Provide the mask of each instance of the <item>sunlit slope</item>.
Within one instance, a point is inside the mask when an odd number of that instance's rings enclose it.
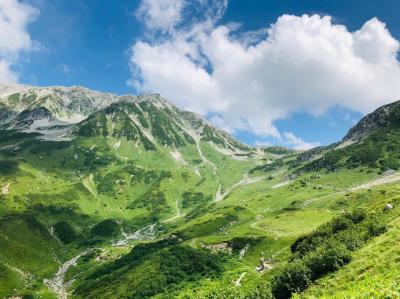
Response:
[[[125,235],[151,225],[157,235],[168,234],[165,226],[201,207],[222,198],[233,185],[241,180],[252,167],[261,161],[260,154],[234,140],[225,132],[215,129],[197,115],[179,110],[158,96],[146,96],[141,98],[105,96],[111,103],[104,108],[93,107],[83,113],[82,108],[73,108],[73,101],[66,103],[64,97],[79,97],[80,89],[62,90],[62,97],[57,89],[47,89],[52,95],[44,95],[42,90],[31,88],[26,91],[3,96],[1,105],[3,128],[0,135],[0,222],[6,224],[0,227],[1,241],[6,249],[0,256],[2,271],[1,296],[32,294],[53,297],[44,280],[55,274],[66,260],[94,246],[107,246],[120,241],[128,246],[130,239]],[[84,90],[89,100],[85,102],[89,106],[97,101],[90,91]],[[79,122],[73,119],[72,110],[85,118]],[[62,109],[71,110],[61,124]],[[41,263],[42,268],[39,273],[34,263]],[[36,225],[42,231],[38,234],[30,232],[37,230]],[[118,252],[118,248],[111,247],[112,252]]]
[[[285,268],[289,260],[299,258],[291,250],[291,245],[304,235],[312,236],[325,226],[332,227],[353,211],[361,209],[368,221],[390,201],[395,208],[383,216],[389,222],[386,232],[363,239],[358,249],[351,251],[351,263],[306,283],[304,296],[345,296],[366,288],[375,278],[385,284],[385,290],[394,291],[396,286],[392,278],[397,274],[388,259],[396,256],[395,234],[398,215],[396,201],[400,177],[397,172],[399,135],[397,104],[386,106],[351,130],[342,142],[326,147],[300,152],[277,147],[267,148],[254,148],[241,144],[225,132],[217,129],[196,114],[180,110],[158,95],[134,97],[103,94],[80,88],[42,88],[12,86],[0,89],[0,244],[6,250],[0,251],[0,297],[31,296],[39,298],[81,298],[183,298],[270,298],[276,291],[276,277],[294,269]],[[344,293],[340,293],[339,286],[350,280],[350,276],[357,277]],[[350,222],[350,232],[356,229],[366,230],[366,226]],[[315,255],[327,249],[324,238]],[[371,265],[368,260],[387,266],[387,270]],[[324,237],[337,238],[336,232]],[[347,235],[347,228],[337,235]]]
[[[391,186],[383,187],[378,191],[382,194],[384,192],[389,193],[396,196],[386,200],[395,206],[388,216],[389,220],[387,226],[387,230],[381,235],[372,240],[364,247],[355,253],[351,262],[340,270],[317,281],[316,284],[298,297],[307,298],[367,298],[371,297],[378,298],[397,298],[399,295],[398,273],[400,251],[398,235],[399,231],[399,211],[397,206],[399,202],[398,192],[400,191],[399,186],[393,185]],[[380,203],[376,208],[383,209]]]

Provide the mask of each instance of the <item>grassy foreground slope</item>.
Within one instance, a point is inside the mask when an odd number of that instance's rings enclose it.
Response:
[[[398,298],[400,294],[399,273],[400,256],[399,243],[399,233],[400,215],[399,210],[395,208],[394,213],[391,220],[388,224],[386,232],[372,240],[364,247],[355,253],[351,262],[336,273],[317,281],[316,285],[312,287],[299,297],[304,298]],[[397,195],[391,202],[398,205],[400,199]],[[400,191],[397,186],[393,186],[389,190],[395,188],[396,192]]]

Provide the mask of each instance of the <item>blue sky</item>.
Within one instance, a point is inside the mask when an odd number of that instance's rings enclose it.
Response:
[[[380,79],[393,74],[394,78],[400,78],[397,42],[400,38],[400,2],[396,0],[375,1],[371,0],[312,0],[306,1],[290,0],[230,0],[159,0],[128,1],[120,0],[22,0],[18,2],[35,10],[23,26],[31,41],[31,46],[17,48],[10,59],[10,49],[2,51],[0,46],[0,57],[9,64],[10,71],[18,77],[17,82],[38,85],[80,85],[99,90],[121,94],[128,93],[159,92],[180,107],[197,111],[221,127],[230,131],[242,141],[252,144],[282,144],[290,147],[301,148],[332,143],[340,139],[357,120],[378,106],[396,99],[398,88],[389,80]],[[159,76],[153,65],[157,63],[164,72]],[[156,7],[172,1],[171,6]],[[198,1],[209,2],[203,6],[199,5]],[[7,0],[11,7],[16,0]],[[306,35],[302,41],[296,39]],[[325,66],[321,72],[319,64]],[[282,18],[285,14],[293,17]],[[310,18],[302,18],[306,13]],[[171,64],[169,57],[176,63]],[[371,82],[377,87],[372,89]],[[273,32],[264,32],[272,28]]]

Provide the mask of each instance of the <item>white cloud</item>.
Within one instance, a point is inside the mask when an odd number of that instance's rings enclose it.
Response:
[[[256,140],[255,143],[256,146],[271,146],[275,144],[277,144],[298,150],[305,150],[309,149],[314,148],[321,145],[319,142],[307,142],[305,141],[301,138],[297,136],[292,132],[283,132],[283,133],[279,135],[280,136],[273,138],[268,139],[270,140],[260,139]]]
[[[284,132],[283,134],[285,141],[284,139],[284,143],[293,148],[299,150],[304,150],[313,148],[318,146],[321,144],[318,142],[306,142],[302,139],[294,135],[294,133],[290,132]]]
[[[357,55],[358,55],[367,62],[376,64],[391,65],[398,63],[396,55],[399,50],[399,42],[391,36],[391,35],[382,23],[377,18],[373,18],[364,24],[362,28],[354,34],[354,48]]]
[[[263,140],[256,140],[255,142],[255,146],[264,147],[274,146],[273,145],[271,142]]]
[[[16,82],[18,79],[16,74],[12,71],[11,72],[10,64],[5,60],[0,59],[0,83],[7,82]]]
[[[35,49],[37,45],[32,40],[27,30],[28,24],[34,20],[38,14],[38,10],[27,4],[22,3],[16,0],[1,0],[0,3],[0,82],[15,82],[18,80],[18,76],[12,69],[12,65],[16,63],[19,54],[23,51],[29,51]]]
[[[181,21],[181,12],[185,2],[185,0],[142,0],[140,5],[136,12],[136,16],[145,23],[146,26],[151,29],[158,29],[163,31],[167,31],[172,29],[175,25]]]
[[[368,21],[357,32],[350,32],[345,26],[334,24],[329,16],[309,15],[298,16],[284,15],[268,28],[261,29],[247,34],[239,31],[237,24],[216,25],[216,18],[191,23],[190,29],[177,29],[166,38],[150,42],[139,41],[132,46],[131,62],[133,77],[132,82],[140,92],[159,92],[180,107],[196,111],[204,115],[218,115],[218,125],[232,130],[247,130],[261,136],[270,136],[292,140],[294,146],[307,147],[308,144],[289,134],[281,134],[274,125],[274,121],[285,118],[296,112],[304,112],[319,116],[335,105],[366,113],[379,106],[400,97],[400,67],[396,56],[399,49],[399,42],[392,37],[385,24],[375,18]]]

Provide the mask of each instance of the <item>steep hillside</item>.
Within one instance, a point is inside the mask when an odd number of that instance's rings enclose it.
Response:
[[[340,142],[324,147],[318,147],[302,153],[298,154],[296,158],[284,163],[295,176],[301,173],[310,173],[316,171],[326,170],[332,172],[341,169],[353,169],[361,167],[367,167],[369,171],[389,172],[398,170],[400,166],[400,156],[397,149],[400,145],[400,102],[396,102],[382,107],[372,113],[364,117],[360,122],[350,129],[348,133]],[[283,160],[279,160],[275,162],[283,164]]]
[[[12,248],[29,234],[29,225],[22,226],[8,220],[10,216],[32,219],[31,223],[39,223],[49,235],[42,238],[34,238],[27,248],[42,248],[47,260],[32,255],[32,259],[37,262],[41,261],[54,273],[59,262],[80,253],[95,244],[119,244],[124,247],[138,239],[154,238],[157,234],[164,234],[169,223],[182,218],[201,207],[223,199],[233,190],[247,182],[247,171],[266,156],[235,140],[228,134],[215,128],[198,115],[178,109],[158,95],[135,96],[118,96],[98,93],[82,88],[39,88],[24,86],[2,86],[0,95],[1,109],[0,153],[0,221],[10,222],[10,226],[0,226],[3,245]],[[56,280],[48,280],[48,272],[41,272],[38,276],[21,257],[10,257],[11,251],[5,257],[0,256],[4,274],[4,281],[1,288],[2,296],[15,294],[22,290],[52,297],[51,292],[65,292]],[[20,230],[21,235],[11,235],[10,231]],[[61,247],[62,251],[54,249],[54,243]],[[18,252],[23,252],[24,244]]]
[[[227,133],[216,128],[196,114],[178,109],[159,95],[121,96],[100,93],[77,87],[70,88],[58,87],[41,88],[13,85],[0,87],[0,246],[6,250],[0,250],[0,296],[6,298],[18,296],[29,298],[261,298],[289,298],[292,292],[304,290],[303,296],[335,294],[336,286],[345,282],[351,263],[358,269],[374,244],[383,244],[391,235],[398,216],[397,205],[400,158],[397,151],[400,133],[396,104],[387,107],[377,116],[367,116],[367,126],[361,124],[352,129],[342,143],[301,152],[278,147],[252,148],[237,141]],[[316,270],[314,261],[332,256],[334,266]],[[301,285],[292,284],[287,275],[298,274],[305,279]],[[393,271],[387,276],[387,289],[394,290]],[[382,214],[382,208],[389,202],[394,208]],[[369,281],[361,279],[353,284],[360,288]],[[346,254],[339,256],[331,241]],[[382,279],[386,277],[378,268],[375,273]],[[375,125],[369,123],[375,118],[380,122]],[[314,288],[315,284],[324,288],[320,291]],[[391,249],[398,250],[394,242]]]
[[[358,141],[369,134],[380,129],[386,128],[391,126],[395,126],[399,124],[400,114],[400,102],[397,101],[390,104],[385,105],[379,108],[373,112],[367,115],[358,122],[354,127],[350,129],[347,135],[342,139],[341,143]]]

